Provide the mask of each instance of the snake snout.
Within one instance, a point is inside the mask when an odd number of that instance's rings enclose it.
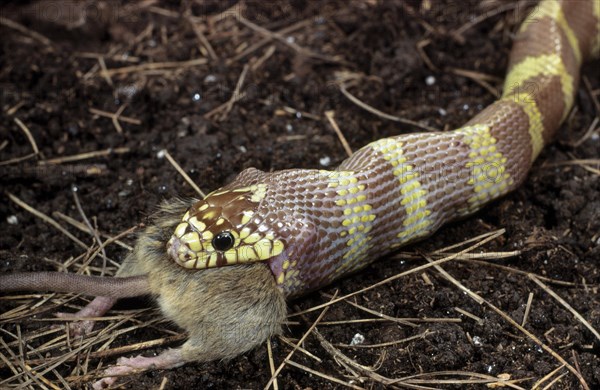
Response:
[[[181,260],[184,261],[192,259],[195,255],[193,251],[186,245],[182,243],[180,239],[177,236],[173,235],[167,244],[167,252],[170,257],[175,261]]]

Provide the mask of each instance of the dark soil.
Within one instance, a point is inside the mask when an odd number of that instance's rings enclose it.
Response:
[[[183,5],[164,0],[134,4],[114,2],[4,2],[0,15],[46,37],[51,43],[1,24],[0,31],[0,162],[32,154],[32,146],[14,119],[25,123],[39,149],[39,156],[0,166],[0,272],[54,270],[62,263],[85,252],[57,230],[9,200],[6,190],[48,216],[58,211],[81,221],[71,190],[75,185],[85,213],[100,231],[115,235],[147,220],[161,200],[195,193],[159,152],[165,148],[205,192],[222,186],[245,168],[253,166],[267,171],[288,168],[332,168],[347,156],[323,113],[334,109],[337,122],[354,150],[378,138],[422,129],[399,124],[368,113],[345,98],[335,84],[335,73],[344,70],[362,74],[361,80],[349,90],[360,99],[382,111],[441,129],[457,128],[495,99],[485,87],[451,70],[457,68],[489,74],[492,87],[501,88],[512,37],[527,8],[522,2],[503,12],[493,12],[507,2],[397,1],[279,1],[275,2],[185,1]],[[579,143],[597,114],[591,91],[599,95],[598,61],[587,65],[583,73],[591,88],[579,87],[575,108],[552,146],[547,147],[536,162],[525,185],[468,220],[446,226],[428,240],[405,249],[409,252],[429,252],[503,227],[507,233],[482,247],[491,252],[523,251],[517,256],[492,262],[574,284],[570,286],[548,284],[594,327],[600,330],[600,203],[598,175],[575,164],[562,164],[568,160],[597,159],[600,151],[598,131]],[[465,371],[496,376],[506,373],[528,388],[562,364],[485,305],[479,305],[431,268],[357,296],[355,302],[393,317],[461,318],[461,323],[420,323],[414,328],[391,322],[353,323],[318,327],[329,342],[347,344],[359,332],[368,344],[389,342],[432,330],[430,336],[383,348],[340,349],[361,364],[378,366],[377,374],[390,378],[441,371]],[[582,323],[525,275],[469,262],[452,262],[443,266],[450,274],[520,323],[530,292],[534,297],[526,327],[579,371],[592,389],[600,385],[599,341]],[[158,388],[166,376],[166,388],[262,389],[271,376],[265,346],[228,362],[193,364],[167,371],[152,371],[128,378],[126,388]],[[324,294],[352,292],[424,263],[391,258],[378,261],[358,274],[289,304],[303,310],[329,300]],[[322,359],[321,364],[299,352],[291,359],[316,370],[369,389],[384,387],[373,379],[358,380],[334,360],[313,335],[303,346]],[[341,386],[289,365],[279,374],[279,387],[287,389],[334,389]],[[207,58],[207,64],[102,76],[94,53],[102,56],[108,69],[158,62],[173,62]],[[264,37],[231,16],[236,13],[273,32],[306,21],[281,41],[273,40],[239,60],[234,57]],[[118,336],[111,348],[169,336],[175,327],[164,323]],[[11,344],[17,331],[27,338],[49,328],[49,323],[26,320],[1,324],[1,339]],[[344,302],[330,308],[322,321],[339,321],[373,317]],[[40,165],[41,160],[126,147],[129,152],[58,164]],[[206,115],[231,97],[245,64],[251,64],[241,90],[245,95],[229,110]],[[139,120],[139,125],[121,120],[122,134],[109,118],[90,113],[91,108],[114,113],[125,106],[121,115]],[[182,14],[194,14],[217,58],[212,58]],[[564,373],[553,388],[575,389],[581,386],[575,375],[563,369],[542,386]],[[465,32],[462,44],[451,32],[486,12],[489,16]],[[273,352],[277,366],[287,355],[291,347],[274,339]],[[287,337],[300,338],[311,324],[301,321],[284,332]],[[39,299],[0,301],[2,313],[22,303],[35,304]],[[127,252],[122,247],[109,245],[107,256],[120,261]],[[90,360],[89,369],[116,363],[116,356]],[[151,306],[141,299],[120,303],[118,310]],[[76,362],[58,365],[60,375],[71,376]],[[90,236],[62,222],[77,237],[90,245]],[[437,69],[430,69],[417,47],[427,40],[422,49]],[[51,318],[57,308],[47,303],[48,309],[37,317]],[[159,314],[141,314],[122,328]],[[14,375],[0,362],[0,378]],[[481,323],[460,313],[457,308],[481,318]],[[36,347],[57,334],[30,342]],[[306,50],[300,54],[289,46],[290,41]],[[52,372],[45,377],[63,387]],[[78,298],[69,304],[84,305],[86,300]],[[312,312],[306,318],[313,322],[319,312]],[[71,386],[82,386],[75,374]],[[134,234],[123,240],[133,245]],[[151,355],[161,348],[141,351]],[[3,346],[0,353],[11,358]]]

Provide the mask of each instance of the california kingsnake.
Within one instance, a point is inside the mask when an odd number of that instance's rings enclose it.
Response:
[[[295,296],[320,287],[343,275],[361,268],[383,255],[403,245],[431,235],[444,223],[473,213],[489,202],[513,190],[523,182],[533,162],[572,108],[582,60],[600,53],[600,1],[565,1],[544,0],[531,13],[522,25],[514,41],[502,97],[485,109],[462,127],[453,131],[410,134],[378,140],[360,149],[333,171],[292,169],[267,173],[252,168],[244,171],[230,184],[212,193],[192,206],[176,229],[167,246],[171,258],[182,267],[196,270],[258,261],[267,262],[279,287],[286,296]]]

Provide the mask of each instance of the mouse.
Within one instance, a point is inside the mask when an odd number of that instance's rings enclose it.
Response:
[[[229,359],[254,348],[270,337],[281,332],[287,312],[287,307],[284,295],[278,288],[267,265],[259,263],[244,264],[195,272],[190,272],[170,260],[166,244],[191,203],[178,198],[163,203],[143,233],[139,235],[134,249],[123,261],[114,278],[67,274],[60,272],[39,272],[6,274],[0,276],[0,291],[47,291],[80,293],[96,296],[86,307],[74,314],[59,313],[59,317],[101,317],[121,298],[148,295],[155,299],[163,314],[187,332],[189,338],[181,347],[169,349],[154,357],[119,358],[116,365],[105,370],[101,379],[92,386],[97,389],[113,385],[119,376],[146,369],[169,369],[194,361],[198,362]],[[93,321],[81,321],[73,324],[71,331],[78,335],[88,333],[94,325]]]

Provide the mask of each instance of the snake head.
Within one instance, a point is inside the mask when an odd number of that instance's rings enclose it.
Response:
[[[283,252],[285,245],[284,240],[277,236],[277,222],[260,219],[255,215],[257,208],[266,195],[267,189],[266,184],[255,184],[250,186],[216,191],[210,194],[206,198],[195,203],[184,215],[167,244],[167,252],[176,264],[188,269],[204,269],[272,259]]]

